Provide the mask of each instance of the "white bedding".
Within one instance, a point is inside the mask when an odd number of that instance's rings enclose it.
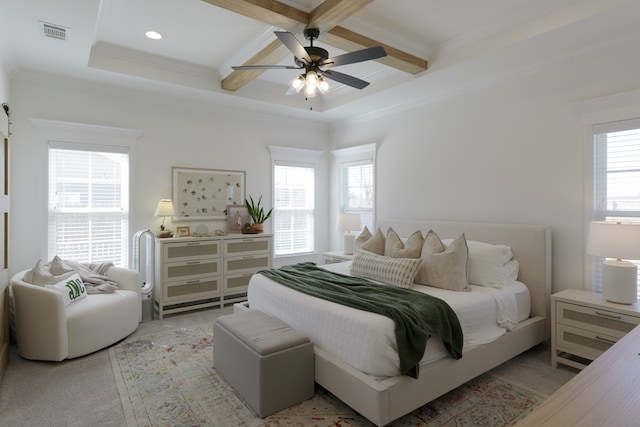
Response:
[[[281,285],[257,273],[250,280],[248,292],[249,306],[278,318],[307,335],[315,345],[343,360],[348,364],[370,375],[382,378],[399,374],[399,358],[397,352],[393,321],[384,316],[351,308],[303,294]],[[529,314],[528,291],[524,284],[517,283],[498,289],[471,285],[471,292],[457,292],[425,286],[415,285],[412,289],[424,292],[446,301],[458,315],[464,336],[463,353],[476,346],[493,341],[501,336]],[[422,364],[448,356],[440,340],[430,337]],[[349,274],[350,262],[322,266],[328,270]]]

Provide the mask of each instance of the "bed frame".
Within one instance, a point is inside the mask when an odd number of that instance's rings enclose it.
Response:
[[[547,339],[550,331],[551,257],[551,229],[545,226],[531,225],[474,223],[409,220],[380,222],[380,228],[385,231],[391,226],[401,236],[407,236],[419,229],[425,233],[431,228],[442,238],[455,238],[463,232],[467,239],[511,246],[515,258],[520,262],[519,280],[526,284],[531,293],[531,315],[529,319],[520,323],[516,329],[507,333],[494,342],[477,347],[465,353],[460,361],[450,358],[442,359],[421,367],[418,380],[405,376],[398,376],[379,381],[346,364],[319,348],[315,349],[315,381],[378,426],[382,426],[418,408]]]
[[[344,363],[339,359],[315,346],[315,381],[345,403],[378,426],[383,426],[431,401],[547,339],[550,329],[551,257],[551,231],[549,227],[538,225],[471,223],[418,220],[380,221],[380,228],[385,232],[391,226],[401,236],[408,236],[419,228],[424,234],[432,228],[441,239],[454,238],[464,233],[467,239],[510,246],[520,266],[518,279],[528,286],[531,297],[531,314],[529,319],[519,323],[516,329],[507,333],[494,342],[476,347],[464,353],[462,359],[446,358],[421,366],[419,378],[415,379],[407,376],[398,376],[378,380]]]

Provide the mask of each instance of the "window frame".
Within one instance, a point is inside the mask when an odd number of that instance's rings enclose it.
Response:
[[[102,153],[111,153],[121,155],[126,155],[126,169],[124,172],[127,176],[120,182],[127,185],[120,188],[123,195],[122,200],[125,211],[120,215],[124,217],[124,221],[119,221],[124,224],[123,235],[119,242],[122,255],[120,261],[113,259],[108,261],[119,267],[127,267],[129,264],[130,254],[128,242],[130,234],[130,203],[131,199],[129,195],[130,191],[130,152],[129,147],[97,145],[88,143],[81,144],[57,141],[49,141],[47,153],[48,168],[47,171],[47,214],[48,218],[47,225],[47,260],[58,254],[56,250],[58,234],[50,227],[56,223],[55,218],[57,215],[53,210],[51,204],[52,194],[51,169],[50,169],[52,150],[75,152]],[[103,213],[107,213],[114,208],[101,210],[95,209],[87,209],[81,208],[77,210],[76,214],[82,214],[81,210],[87,210],[86,215],[90,215]],[[88,178],[83,183],[90,184],[94,181]],[[92,262],[108,262],[105,260],[98,261],[92,260],[82,260]],[[73,208],[68,213],[73,214]],[[126,244],[121,239],[125,239]]]
[[[338,198],[335,202],[335,210],[330,213],[332,221],[336,221],[339,213],[348,212],[353,212],[350,210],[345,210],[344,195],[344,184],[342,176],[343,167],[350,165],[362,164],[366,162],[372,164],[372,183],[373,187],[372,194],[372,202],[371,217],[372,227],[376,227],[377,219],[377,144],[372,143],[356,146],[333,150],[331,152],[335,163],[333,168],[333,172],[337,177],[335,186],[333,187],[337,192]],[[335,225],[330,229],[335,230],[333,233],[333,246],[341,248],[343,244],[342,234],[338,232]],[[365,222],[362,226],[364,229]]]
[[[274,259],[312,255],[317,253],[318,239],[318,228],[319,214],[318,210],[319,190],[319,162],[321,157],[324,153],[323,151],[279,146],[269,146],[269,150],[271,155],[271,198],[274,202],[273,230],[274,242]],[[277,254],[275,249],[277,236],[275,225],[276,214],[275,199],[275,168],[277,164],[298,167],[312,168],[314,171],[314,190],[313,239],[313,249],[310,251],[289,253],[285,254]]]
[[[40,248],[40,258],[44,260],[48,258],[48,236],[49,212],[48,208],[49,202],[48,197],[49,181],[48,164],[49,160],[48,151],[50,142],[69,144],[68,147],[85,147],[89,145],[98,146],[113,150],[116,146],[128,150],[129,160],[129,167],[128,174],[129,178],[128,199],[129,212],[128,217],[128,240],[122,244],[127,246],[128,259],[124,259],[122,267],[130,268],[132,230],[131,226],[132,220],[135,216],[135,206],[133,202],[136,200],[133,169],[135,162],[135,150],[137,140],[143,136],[144,132],[139,130],[69,122],[36,118],[30,118],[30,122],[38,129],[40,135],[42,155],[42,169],[48,172],[41,175],[44,193],[41,199],[42,206],[40,219],[41,229],[48,231],[42,234]]]
[[[591,215],[587,218],[591,221],[615,220],[619,218],[630,218],[629,222],[640,223],[640,210],[630,210],[620,211],[610,210],[608,202],[608,180],[610,173],[608,166],[608,145],[607,134],[636,130],[640,136],[640,117],[610,122],[594,124],[591,129],[592,173],[593,184],[591,188],[592,194]],[[594,257],[590,267],[590,288],[596,292],[602,292],[602,262],[606,259],[603,257]],[[640,295],[640,279],[638,285],[638,292]],[[636,259],[633,263],[638,264]],[[631,169],[624,169],[631,172]]]

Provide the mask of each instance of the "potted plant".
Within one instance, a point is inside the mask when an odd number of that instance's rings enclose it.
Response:
[[[245,204],[250,215],[252,219],[253,223],[252,227],[258,231],[256,232],[263,232],[263,224],[266,220],[270,218],[273,208],[265,213],[264,209],[261,205],[262,196],[260,196],[256,204],[255,200],[250,196],[249,200],[245,199]]]

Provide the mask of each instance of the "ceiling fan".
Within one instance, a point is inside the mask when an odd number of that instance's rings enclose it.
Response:
[[[274,32],[279,39],[294,55],[295,66],[279,65],[257,65],[233,66],[233,70],[270,69],[301,69],[305,72],[291,82],[291,88],[297,93],[304,87],[306,96],[310,98],[315,96],[318,89],[322,94],[328,90],[329,86],[325,78],[359,89],[364,88],[370,84],[363,80],[340,72],[324,69],[324,68],[350,64],[381,58],[387,55],[384,49],[380,46],[363,49],[330,58],[327,50],[313,45],[313,41],[319,37],[319,30],[315,28],[306,28],[303,33],[305,38],[310,41],[310,46],[303,46],[292,33],[283,31]]]

